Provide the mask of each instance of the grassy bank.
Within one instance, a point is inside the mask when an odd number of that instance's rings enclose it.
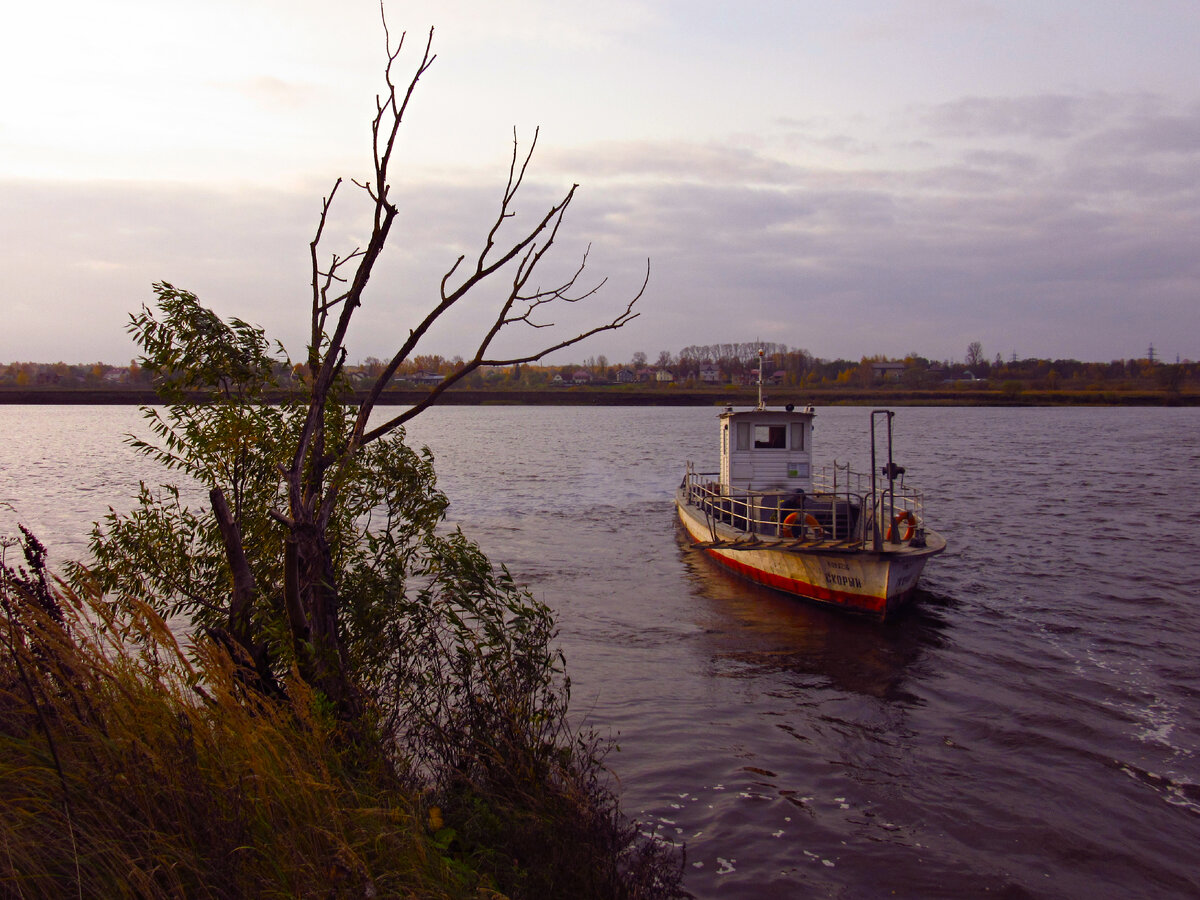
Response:
[[[414,778],[403,759],[366,734],[350,739],[324,700],[293,675],[271,696],[247,686],[246,673],[219,644],[203,636],[183,647],[161,618],[144,604],[123,607],[55,585],[45,574],[39,544],[26,542],[26,566],[11,563],[18,542],[7,539],[0,574],[0,895],[25,898],[292,897],[548,898],[677,897],[679,869],[673,852],[636,839],[637,827],[624,820],[591,755],[554,744],[552,760],[516,737],[456,748],[466,767],[440,785]],[[480,754],[505,773],[490,780],[467,771]]]

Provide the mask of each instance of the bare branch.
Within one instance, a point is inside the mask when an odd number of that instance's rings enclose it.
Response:
[[[494,239],[502,222],[512,215],[509,208],[514,196],[513,185],[523,177],[529,158],[523,163],[519,174],[514,175],[516,154],[514,149],[514,162],[510,171],[510,178],[496,219],[488,233],[484,248],[477,258],[475,269],[450,293],[445,292],[450,277],[458,268],[464,257],[459,257],[441,282],[441,302],[429,312],[407,338],[375,381],[361,407],[354,434],[361,435],[365,430],[367,420],[386,386],[423,337],[444,313],[469,294],[472,289],[526,251],[547,229],[551,229],[547,245],[551,243],[566,210],[573,198],[577,185],[573,185],[561,201],[553,206],[530,230],[524,237],[496,259],[488,261],[487,257],[494,245]],[[501,318],[506,314],[513,301],[511,297],[501,311]]]
[[[290,517],[285,515],[274,508],[268,510],[268,514],[277,522],[289,530],[295,527],[295,521]],[[283,473],[286,477],[287,472]]]
[[[309,354],[310,366],[315,369],[315,355],[318,351],[321,328],[323,320],[319,312],[323,290],[321,286],[322,273],[318,261],[318,249],[323,236],[329,213],[335,195],[342,182],[342,178],[338,178],[328,196],[323,199],[322,208],[316,232],[310,244],[310,261],[312,277],[312,316]],[[336,259],[332,269],[336,269]]]
[[[508,177],[501,206],[500,212],[488,233],[483,249],[479,256],[478,267],[482,266],[485,258],[494,246],[495,238],[503,222],[514,214],[507,211],[522,182],[535,149],[541,128],[537,127],[525,158],[518,172],[517,167],[519,145],[516,128],[513,132],[513,146]],[[569,203],[569,199],[563,204]]]
[[[324,459],[323,435],[325,406],[345,355],[344,341],[349,325],[388,237],[398,209],[388,199],[388,171],[397,135],[417,83],[435,59],[431,51],[434,31],[431,27],[422,60],[409,82],[402,101],[398,101],[393,69],[403,45],[403,34],[396,48],[392,48],[382,5],[388,60],[385,70],[388,98],[386,102],[377,100],[377,113],[372,123],[373,147],[375,158],[375,189],[366,188],[374,203],[373,230],[366,246],[343,261],[335,261],[326,274],[325,289],[316,288],[320,275],[316,260],[316,249],[330,202],[326,201],[317,238],[312,245],[314,280],[312,347],[309,358],[312,381],[308,414],[294,453],[287,480],[293,518],[306,514],[323,480],[325,466],[318,461]],[[358,263],[349,287],[343,295],[332,302],[323,302],[339,267],[350,259],[357,259]],[[325,327],[328,311],[340,305],[336,323],[330,334]],[[337,491],[329,491],[322,510],[332,510]],[[305,467],[311,450],[318,462]],[[306,491],[301,485],[306,479],[312,487]],[[385,122],[385,114],[389,111],[391,119]]]
[[[507,366],[535,362],[549,354],[581,342],[599,333],[619,329],[641,314],[633,311],[635,305],[642,297],[648,285],[651,265],[647,259],[646,273],[641,286],[622,312],[607,323],[598,326],[527,355],[505,358],[486,358],[483,354],[499,329],[494,327],[482,343],[476,355],[459,370],[447,376],[431,390],[429,395],[411,408],[363,434],[358,445],[363,446],[381,437],[415,417],[435,403],[441,394],[472,372],[483,366]]]
[[[347,358],[344,338],[399,212],[390,198],[389,173],[400,129],[419,80],[434,62],[431,29],[420,61],[403,90],[394,77],[406,35],[402,33],[394,46],[381,5],[386,41],[385,91],[376,97],[376,111],[371,123],[374,177],[351,182],[369,197],[373,208],[371,232],[365,244],[344,258],[334,254],[324,270],[318,263],[318,249],[339,181],[323,205],[317,233],[310,247],[313,286],[309,406],[286,476],[290,510],[275,517],[289,529],[289,547],[295,550],[287,563],[285,595],[289,607],[298,601],[294,580],[304,567],[303,582],[324,577],[311,567],[319,552],[311,537],[323,533],[338,502],[340,486],[360,449],[431,406],[445,391],[482,366],[531,362],[604,331],[620,328],[638,316],[633,307],[644,294],[650,270],[636,294],[614,319],[531,353],[507,359],[493,359],[489,349],[505,327],[520,323],[539,330],[550,326],[539,314],[556,301],[575,303],[594,296],[606,281],[578,291],[590,250],[584,253],[577,270],[560,284],[531,287],[534,275],[556,241],[566,212],[578,187],[574,185],[510,243],[500,232],[516,215],[514,206],[536,150],[541,130],[537,130],[523,154],[515,128],[507,178],[497,209],[470,264],[460,255],[441,279],[437,302],[405,337],[360,404],[352,432],[342,445],[326,447],[325,412],[333,387]],[[479,286],[512,265],[507,293],[479,339],[475,354],[461,369],[443,379],[419,405],[367,432],[368,422],[386,386],[434,325]],[[318,612],[289,608],[294,633],[329,630],[328,622]]]

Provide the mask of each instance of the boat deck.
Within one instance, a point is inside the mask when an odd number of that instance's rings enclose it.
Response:
[[[813,479],[818,489],[811,492],[734,490],[722,485],[711,474],[688,471],[677,493],[677,504],[692,514],[706,539],[695,542],[702,549],[756,550],[769,549],[813,553],[910,553],[936,547],[935,552],[945,545],[940,537],[924,528],[922,499],[918,492],[901,487],[885,494],[856,491],[853,473],[842,473],[841,487],[826,489],[823,479]]]

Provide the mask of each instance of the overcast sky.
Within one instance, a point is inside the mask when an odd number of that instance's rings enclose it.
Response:
[[[771,340],[827,358],[917,354],[957,360],[976,339],[988,354],[1107,360],[1145,355],[1151,343],[1162,360],[1200,358],[1200,9],[1195,0],[738,0],[505,0],[392,0],[386,9],[393,34],[409,31],[401,71],[412,71],[431,25],[438,59],[419,85],[399,152],[394,191],[403,211],[351,341],[351,360],[387,355],[436,295],[439,278],[460,253],[477,250],[504,185],[514,126],[523,142],[542,127],[532,176],[517,211],[534,216],[578,181],[550,275],[571,268],[590,243],[589,274],[610,279],[590,315],[605,319],[637,289],[648,257],[653,270],[637,321],[571,352],[574,359],[603,354],[612,361],[722,341]],[[191,290],[216,311],[260,324],[299,358],[307,330],[308,249],[323,198],[337,177],[368,177],[370,118],[382,79],[385,43],[375,0],[217,0],[187,4],[162,0],[63,1],[8,9],[0,108],[0,361],[127,362],[136,352],[123,326],[160,280]],[[467,356],[486,311],[481,304],[453,317],[422,350]],[[335,210],[329,251],[351,251],[365,227],[348,192]]]

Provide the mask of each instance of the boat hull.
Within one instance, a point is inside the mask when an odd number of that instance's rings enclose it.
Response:
[[[883,550],[850,550],[833,545],[797,546],[780,542],[747,542],[730,529],[710,523],[702,512],[686,503],[682,491],[676,500],[680,520],[691,542],[722,566],[752,581],[798,597],[856,612],[884,617],[902,606],[911,598],[927,560],[945,548],[945,542],[930,532],[924,548],[902,544],[887,544]]]

